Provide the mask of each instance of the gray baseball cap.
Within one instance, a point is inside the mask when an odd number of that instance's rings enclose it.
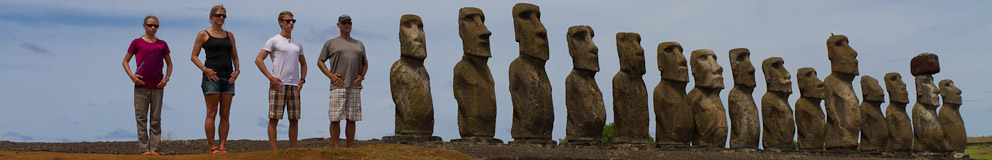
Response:
[[[347,20],[352,20],[352,19],[349,15],[345,14],[341,15],[338,19],[338,23],[341,23]]]

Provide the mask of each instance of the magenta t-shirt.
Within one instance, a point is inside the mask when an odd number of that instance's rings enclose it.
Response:
[[[135,60],[137,67],[134,74],[143,76],[142,80],[145,82],[145,85],[135,85],[136,88],[157,89],[162,89],[157,87],[158,83],[160,83],[163,77],[164,56],[170,53],[169,47],[165,41],[157,39],[155,43],[149,43],[139,37],[132,41],[127,51],[130,53],[134,53],[136,58]]]

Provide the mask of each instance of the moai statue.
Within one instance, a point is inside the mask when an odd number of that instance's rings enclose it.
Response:
[[[793,117],[793,112],[788,102],[789,95],[792,94],[791,83],[791,76],[784,67],[784,60],[779,57],[773,57],[763,60],[762,67],[768,91],[764,94],[761,100],[761,112],[763,120],[763,145],[765,149],[778,150],[793,150],[792,142],[794,138],[795,130],[795,123]]]
[[[511,62],[509,70],[509,86],[513,107],[513,118],[511,132],[511,136],[515,139],[512,143],[537,144],[556,144],[551,138],[554,118],[551,84],[544,67],[549,57],[549,50],[546,30],[540,20],[540,11],[538,6],[526,3],[518,3],[513,7],[512,12],[515,35],[515,39],[519,44],[519,57]]]
[[[750,53],[748,49],[744,48],[731,49],[729,53],[730,64],[734,80],[734,87],[730,90],[728,98],[728,107],[731,124],[730,141],[730,148],[746,148],[757,149],[760,142],[761,123],[759,117],[759,111],[752,95],[756,85],[755,76],[755,69],[749,58]]]
[[[602,137],[602,131],[605,125],[606,117],[606,113],[601,90],[599,88],[595,79],[595,74],[599,71],[598,54],[598,48],[592,40],[594,33],[591,27],[587,26],[571,26],[567,32],[566,37],[569,50],[569,54],[572,58],[573,66],[572,72],[568,75],[565,81],[566,105],[567,111],[566,137],[568,144],[587,145],[591,145],[600,144]]]
[[[727,140],[727,117],[721,100],[719,94],[724,87],[722,75],[723,71],[722,67],[718,65],[716,55],[712,50],[704,49],[692,51],[690,58],[690,64],[692,68],[692,72],[695,82],[695,86],[687,95],[688,104],[693,108],[693,112],[696,129],[695,139],[693,141],[693,146],[702,147],[712,147],[723,148]]]
[[[818,151],[823,149],[825,134],[825,127],[827,126],[821,104],[824,94],[823,82],[818,77],[815,69],[809,67],[801,68],[797,71],[797,82],[799,83],[800,97],[795,103],[795,119],[798,135],[798,146],[800,150],[809,150]]]
[[[884,90],[878,85],[878,81],[870,76],[861,76],[862,97],[865,98],[860,106],[861,114],[862,112],[861,138],[859,147],[862,152],[880,152],[884,150],[889,140],[889,131],[886,119],[881,111],[881,105],[884,101]]]
[[[825,93],[824,102],[827,118],[827,122],[828,126],[825,130],[825,148],[852,151],[856,150],[858,146],[858,137],[861,124],[861,114],[859,108],[859,100],[853,88],[852,81],[859,73],[858,69],[857,52],[848,45],[848,37],[841,35],[834,35],[829,37],[826,43],[828,51],[828,57],[831,62],[831,74],[824,79],[824,87]]]
[[[661,80],[654,90],[653,95],[654,110],[656,118],[656,144],[660,147],[671,148],[680,148],[689,147],[695,132],[695,127],[693,118],[693,111],[686,100],[686,92],[685,87],[689,81],[688,70],[688,65],[686,59],[682,53],[683,47],[677,42],[663,42],[658,45],[657,51],[658,69],[661,73]]]
[[[427,56],[425,44],[425,35],[421,18],[417,15],[407,14],[401,16],[399,30],[399,36],[401,47],[401,54],[400,59],[393,64],[390,73],[390,87],[393,100],[395,104],[395,136],[390,136],[384,137],[383,141],[441,141],[440,137],[432,136],[434,124],[433,104],[430,89],[430,78],[423,64],[424,60]]]
[[[913,133],[912,124],[906,110],[906,106],[909,101],[908,96],[908,92],[900,74],[896,72],[886,73],[884,79],[889,98],[889,104],[886,109],[886,119],[889,132],[889,140],[886,146],[886,151],[891,152],[907,152],[911,150],[913,139]]]
[[[954,82],[949,79],[939,81],[939,86],[941,93],[943,104],[940,108],[939,115],[938,117],[946,135],[946,140],[950,146],[949,150],[961,153],[963,153],[967,144],[967,137],[963,120],[960,115],[959,108],[962,103],[961,90],[955,86]]]
[[[492,56],[490,52],[489,37],[491,33],[484,24],[485,16],[479,8],[466,7],[459,10],[459,34],[463,43],[463,59],[455,65],[452,85],[454,96],[458,103],[458,122],[461,139],[452,139],[451,142],[462,142],[492,144],[501,144],[502,140],[494,138],[497,111],[493,77],[487,63],[488,59]]]
[[[939,64],[937,55],[930,53],[923,53],[914,57],[911,61],[911,71],[915,78],[917,100],[912,110],[912,120],[914,132],[914,138],[913,151],[944,152],[950,145],[945,140],[945,135],[944,130],[939,122],[936,109],[939,105],[939,98],[940,90],[934,85],[932,74],[939,73]]]
[[[620,71],[613,77],[613,95],[614,119],[615,124],[614,129],[614,142],[622,144],[626,143],[631,144],[648,144],[650,116],[648,106],[646,86],[642,78],[646,71],[645,65],[644,52],[640,44],[640,35],[636,33],[617,33],[616,37],[617,47],[620,65]]]

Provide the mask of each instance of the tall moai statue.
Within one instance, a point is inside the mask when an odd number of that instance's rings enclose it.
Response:
[[[862,76],[861,82],[863,102],[860,106],[861,114],[862,112],[861,138],[859,147],[862,152],[877,152],[884,151],[889,139],[889,131],[886,119],[881,111],[881,105],[884,101],[884,91],[878,83],[878,81],[870,76]]]
[[[695,82],[695,86],[687,95],[688,104],[693,108],[693,113],[697,133],[694,135],[693,146],[702,147],[714,147],[723,148],[726,143],[728,130],[726,112],[719,94],[724,87],[722,75],[723,71],[722,67],[718,65],[716,55],[712,50],[704,49],[699,49],[692,52],[690,58],[690,64],[692,68],[692,72]]]
[[[946,139],[950,146],[949,150],[961,153],[963,153],[967,145],[967,136],[963,120],[959,112],[959,108],[962,103],[961,90],[957,87],[955,85],[953,81],[949,79],[939,81],[939,86],[941,93],[943,104],[940,108],[938,118],[944,130]]]
[[[614,143],[644,144],[648,143],[650,116],[648,105],[648,97],[646,87],[642,77],[646,72],[644,55],[644,51],[640,44],[641,39],[639,34],[635,33],[617,33],[616,37],[617,47],[620,65],[620,71],[614,76],[612,92],[613,96],[614,118]]]
[[[511,132],[511,136],[515,139],[512,143],[539,144],[556,144],[551,139],[554,117],[552,98],[552,90],[550,81],[545,70],[545,65],[549,57],[549,50],[546,30],[540,20],[540,11],[538,6],[526,3],[518,3],[513,7],[512,12],[515,35],[515,39],[519,44],[519,57],[512,61],[509,68],[509,86],[513,107],[513,116]]]
[[[423,64],[427,56],[423,26],[422,20],[418,15],[406,14],[401,16],[399,28],[399,36],[401,47],[400,59],[393,64],[390,73],[390,87],[393,100],[395,104],[395,136],[390,136],[384,137],[383,141],[441,141],[440,137],[432,136],[434,127],[434,116],[432,99],[430,89],[430,78]]]
[[[463,43],[463,59],[456,64],[453,71],[454,75],[452,83],[453,92],[458,104],[458,122],[461,139],[452,139],[451,142],[489,143],[501,144],[502,140],[494,139],[497,110],[493,77],[487,63],[491,56],[489,41],[490,32],[484,24],[485,16],[480,9],[472,7],[460,8],[458,17],[459,33]]]
[[[663,42],[658,45],[657,52],[658,69],[661,73],[661,80],[654,90],[653,98],[654,110],[656,118],[656,144],[660,147],[671,147],[680,148],[689,147],[693,138],[695,131],[693,112],[686,99],[686,92],[685,87],[689,81],[687,61],[683,54],[683,47],[677,42]]]
[[[896,72],[886,73],[884,79],[889,98],[889,104],[886,109],[886,119],[889,132],[889,140],[886,146],[886,151],[891,152],[907,152],[911,150],[913,139],[913,132],[911,120],[906,111],[906,106],[909,101],[908,96],[908,92],[900,74]]]
[[[825,130],[826,139],[825,144],[825,148],[830,149],[836,149],[853,151],[857,149],[858,145],[858,137],[861,124],[861,114],[859,108],[859,101],[857,95],[854,91],[852,82],[859,73],[858,69],[857,52],[848,45],[848,37],[841,35],[834,35],[829,37],[826,43],[828,51],[828,57],[831,62],[831,74],[824,79],[824,85],[825,93],[824,102],[827,118],[827,122],[828,126]]]
[[[569,54],[572,58],[573,68],[571,72],[567,77],[565,81],[566,105],[567,111],[566,137],[568,144],[587,145],[591,145],[600,144],[602,137],[602,131],[605,125],[606,119],[606,113],[602,93],[595,79],[595,75],[599,70],[598,48],[592,40],[594,33],[591,27],[587,26],[571,26],[567,32],[566,37],[569,50]]]
[[[729,57],[734,83],[734,87],[730,90],[728,98],[728,107],[731,124],[730,133],[730,148],[749,148],[756,149],[760,143],[761,123],[759,117],[759,111],[752,95],[756,85],[755,76],[755,69],[749,57],[750,51],[745,48],[737,48],[729,51]]]
[[[825,129],[827,125],[825,119],[825,115],[822,109],[821,102],[824,97],[824,90],[823,83],[818,77],[815,69],[809,67],[801,68],[797,71],[797,81],[799,85],[800,97],[795,103],[795,121],[798,134],[798,148],[801,150],[823,150],[825,138]]]
[[[779,57],[772,57],[764,60],[762,64],[763,73],[766,81],[767,91],[763,96],[761,100],[761,112],[763,120],[763,145],[765,149],[780,150],[793,150],[792,142],[794,138],[795,130],[795,123],[793,117],[793,112],[788,102],[789,95],[792,94],[791,81],[791,76],[784,67],[784,60]]]
[[[911,72],[915,78],[917,100],[912,110],[912,119],[914,134],[913,151],[943,152],[950,146],[945,139],[944,128],[942,128],[937,115],[937,108],[939,105],[939,98],[940,90],[934,85],[932,74],[940,72],[938,56],[931,53],[922,53],[911,59]]]

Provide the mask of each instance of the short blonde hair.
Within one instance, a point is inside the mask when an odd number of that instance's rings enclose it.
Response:
[[[278,17],[277,19],[278,21],[282,21],[284,16],[289,15],[287,16],[292,16],[296,17],[289,11],[284,11],[280,12]]]
[[[148,20],[151,19],[159,20],[156,16],[152,15],[148,15],[144,18],[143,22],[144,23],[142,24],[147,23]]]
[[[213,24],[213,19],[212,21],[213,14],[220,10],[225,10],[226,12],[226,8],[223,7],[223,5],[215,5],[210,9],[209,18],[208,17],[210,24]]]

